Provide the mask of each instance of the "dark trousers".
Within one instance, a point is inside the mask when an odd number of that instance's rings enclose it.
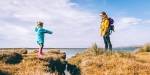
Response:
[[[110,40],[110,36],[108,35],[104,36],[103,37],[103,38],[105,46],[105,50],[108,50],[109,47],[109,50],[112,50],[112,45]]]

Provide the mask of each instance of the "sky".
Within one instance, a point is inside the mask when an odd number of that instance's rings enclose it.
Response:
[[[99,30],[101,18],[99,17],[99,13],[103,11],[107,12],[109,16],[115,20],[115,30],[116,31],[111,34],[111,39],[113,46],[114,47],[118,47],[133,46],[142,45],[150,42],[150,8],[150,0],[4,0],[0,2],[0,48],[16,48],[20,47],[27,48],[33,48],[38,47],[36,40],[34,29],[36,26],[36,22],[39,21],[43,21],[44,23],[44,28],[53,31],[54,34],[50,35],[46,34],[45,41],[45,47],[50,48],[82,48],[89,47],[94,43],[98,43],[96,44],[100,47],[104,47],[103,39],[99,34]]]

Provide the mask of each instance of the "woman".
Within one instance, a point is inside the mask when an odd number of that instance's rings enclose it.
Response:
[[[110,36],[109,23],[109,19],[106,13],[107,12],[101,12],[100,17],[101,15],[102,21],[101,19],[101,24],[100,31],[101,35],[103,38],[105,45],[105,50],[108,50],[109,47],[109,50],[112,50],[112,45],[110,40]]]

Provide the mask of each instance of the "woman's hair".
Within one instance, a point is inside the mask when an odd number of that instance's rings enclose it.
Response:
[[[104,15],[104,18],[108,18],[107,14],[105,14],[107,13],[103,11],[102,10],[101,15]]]
[[[38,26],[43,27],[43,22],[39,21],[37,23]]]
[[[101,13],[102,15],[106,15],[106,12],[102,11]]]

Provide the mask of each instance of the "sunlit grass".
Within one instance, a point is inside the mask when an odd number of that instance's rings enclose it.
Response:
[[[58,53],[53,53],[49,52],[45,53],[44,57],[42,58],[44,59],[39,59],[37,58],[37,54],[35,53],[21,54],[9,51],[2,51],[4,52],[0,54],[0,75],[2,74],[6,75],[4,74],[9,75],[49,75],[54,73],[58,73],[58,70],[54,69],[52,69],[52,68],[57,66],[58,68],[58,65],[49,65],[52,64],[59,63],[59,67],[62,69],[63,72],[65,70],[61,68],[64,68],[60,66],[67,63],[65,63],[64,53],[58,51],[54,51]],[[19,62],[10,64],[5,62],[6,61],[11,59],[11,61],[8,62],[12,62],[12,58],[13,59],[16,60],[20,60]],[[15,59],[15,57],[18,58],[19,56],[14,55],[17,54],[22,55],[19,57],[22,57],[22,59]],[[8,59],[9,57],[10,59]]]
[[[150,52],[150,44],[145,44],[144,46],[136,50],[136,53],[143,52]]]
[[[91,48],[87,49],[84,53],[81,53],[75,56],[70,59],[69,58],[69,63],[75,64],[79,67],[81,71],[81,75],[149,75],[150,73],[149,68],[150,70],[150,58],[149,60],[150,55],[149,50],[146,50],[150,48],[148,47],[150,46],[146,45],[145,46],[141,48],[144,49],[144,53],[139,52],[139,53],[127,52],[108,52],[104,51],[101,49],[97,48],[96,44],[94,44]],[[100,51],[100,52],[98,51],[99,49]],[[99,53],[96,53],[97,52]]]
[[[68,66],[68,67],[72,68],[69,70],[72,74],[77,75],[121,75],[149,75],[150,73],[150,50],[150,45],[148,44],[147,44],[142,47],[138,49],[136,53],[134,52],[122,52],[110,51],[106,51],[101,48],[98,48],[96,44],[93,44],[92,46],[83,52],[77,54],[71,58],[68,59],[68,61],[69,62],[65,61],[66,56],[64,52],[60,52],[60,50],[51,50],[45,53],[44,58],[42,59],[38,59],[36,53],[32,52],[25,54],[27,53],[21,53],[17,51],[17,53],[14,52],[16,51],[10,52],[12,51],[2,52],[0,54],[0,75],[2,74],[9,75],[50,75],[53,73],[55,75],[59,75],[58,72],[64,72],[65,68],[64,67],[67,62]],[[19,61],[12,63],[7,63],[10,58],[12,62],[12,59],[16,60],[17,58]],[[18,59],[18,57],[22,58],[20,59]],[[26,52],[24,51],[23,51],[21,52]]]

